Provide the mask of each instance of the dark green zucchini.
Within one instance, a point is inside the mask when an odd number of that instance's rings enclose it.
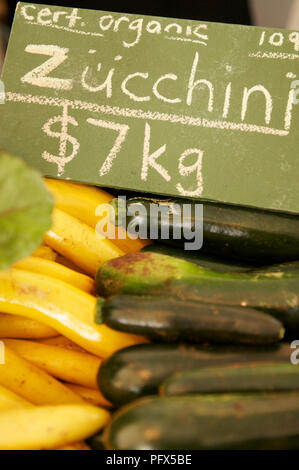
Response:
[[[92,450],[105,450],[105,446],[103,442],[103,434],[102,430],[97,434],[96,434],[88,439],[86,442],[90,446]]]
[[[253,308],[267,312],[278,318],[284,325],[289,333],[299,333],[299,276],[295,276],[291,273],[258,273],[254,274],[236,273],[217,273],[180,259],[154,253],[133,253],[109,261],[103,264],[97,273],[96,284],[99,294],[106,296],[119,294],[175,296],[183,301],[187,301]]]
[[[137,225],[140,232],[151,239],[150,225],[157,228],[157,238],[161,243],[172,244],[182,247],[191,241],[182,235],[184,230],[188,232],[198,230],[198,216],[196,212],[196,205],[203,204],[203,246],[201,251],[248,262],[252,264],[270,264],[299,259],[299,217],[282,213],[203,201],[194,201],[186,199],[175,199],[171,200],[136,197],[131,199],[127,199],[125,207],[120,204],[116,206],[117,200],[112,203],[123,215],[125,211],[131,211],[132,216],[127,215],[126,219],[122,216],[118,217],[119,223],[124,222],[128,231]],[[174,239],[174,231],[180,229],[182,236],[178,239]],[[188,203],[190,208],[190,214],[184,215],[183,208]],[[170,228],[169,238],[165,238],[162,234]],[[161,217],[161,210],[166,215]]]
[[[298,275],[299,277],[299,261],[294,261],[292,262],[284,263],[257,268],[251,270],[250,273],[264,274],[269,273],[288,273],[294,275]]]
[[[196,302],[181,301],[172,297],[119,295],[109,298],[104,304],[100,303],[96,319],[97,323],[104,323],[113,329],[130,333],[139,334],[155,341],[170,343],[180,342],[197,343],[206,341],[214,343],[239,344],[269,344],[277,342],[283,338],[284,332],[283,324],[271,316],[250,308],[236,307],[200,303]]]
[[[179,373],[165,380],[159,390],[162,395],[184,395],[208,393],[218,393],[263,392],[290,391],[299,390],[299,368],[290,363],[284,363],[280,364],[260,364],[218,367],[214,367],[203,369],[196,369]]]
[[[104,432],[104,441],[106,449],[123,450],[234,450],[255,449],[259,450],[274,449],[299,449],[299,392],[283,392],[276,394],[220,395],[201,395],[169,397],[149,397],[141,399],[118,411],[114,416]]]
[[[129,347],[116,352],[103,363],[98,374],[98,386],[106,398],[117,406],[122,405],[142,396],[157,393],[158,388],[165,379],[178,372],[206,367],[255,363],[267,363],[290,362],[290,346],[286,343],[282,343],[277,346],[257,347],[210,346],[145,344]]]
[[[217,272],[248,272],[254,268],[248,264],[238,262],[227,259],[205,254],[203,254],[201,250],[197,251],[185,250],[178,247],[170,246],[157,243],[153,243],[146,246],[140,251],[145,252],[157,253],[175,257],[181,259],[185,260],[207,269],[213,270]]]

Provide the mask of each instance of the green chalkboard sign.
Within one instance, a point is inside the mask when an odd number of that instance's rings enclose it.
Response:
[[[0,147],[22,156],[45,175],[111,187],[193,198],[198,198],[299,213],[299,32],[115,13],[23,3],[18,3],[2,77],[5,88],[5,104],[0,105]]]

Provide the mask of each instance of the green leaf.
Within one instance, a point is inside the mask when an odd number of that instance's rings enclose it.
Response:
[[[53,198],[46,188],[41,177],[38,172],[28,167],[24,161],[5,152],[0,151],[0,269],[6,269],[20,259],[30,255],[42,241],[43,235],[51,227],[51,215],[53,207]]]

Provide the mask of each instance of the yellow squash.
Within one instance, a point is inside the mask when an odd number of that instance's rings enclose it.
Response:
[[[91,450],[91,448],[83,441],[82,441],[75,443],[66,445],[55,449],[53,450]]]
[[[17,394],[7,388],[0,385],[0,414],[3,409],[5,409],[15,407],[30,407],[34,405]]]
[[[40,258],[45,259],[52,261],[55,261],[57,257],[57,253],[49,247],[45,245],[40,245],[35,251],[32,255],[32,256]]]
[[[93,293],[94,289],[94,280],[90,277],[86,275],[77,272],[56,262],[48,260],[35,257],[29,257],[17,262],[14,266],[17,269],[19,269],[37,273],[44,274],[55,279],[59,279],[72,285],[88,293]]]
[[[81,396],[84,400],[94,405],[102,406],[107,407],[111,407],[112,405],[103,395],[100,390],[97,389],[84,387],[79,385],[71,384],[65,384],[69,387],[76,393]]]
[[[53,328],[91,353],[103,358],[109,356],[115,351],[134,344],[145,342],[144,338],[138,336],[115,331],[104,325],[95,324],[94,319],[96,304],[96,298],[64,282],[40,274],[14,269],[0,271],[0,311],[7,313],[25,316],[41,322]]]
[[[33,407],[34,405],[10,390],[4,387],[0,386],[0,414],[3,409],[16,408],[20,408]],[[55,449],[56,450],[90,450],[90,447],[83,441],[78,442],[74,443]]]
[[[122,250],[115,245],[108,239],[99,239],[96,234],[95,230],[71,215],[58,209],[54,209],[52,216],[53,222],[51,229],[44,235],[44,239],[45,243],[66,258],[70,260],[90,275],[95,276],[97,270],[105,261],[122,256],[125,254]]]
[[[109,414],[106,410],[87,404],[76,405],[42,406],[28,408],[14,408],[2,411],[0,414],[0,450],[38,450],[59,448],[87,438],[97,432],[108,423],[109,418]]]
[[[19,315],[15,315],[13,316],[9,315],[0,313],[0,338],[15,338],[28,339],[51,338],[56,336],[59,334],[54,329],[38,321]]]
[[[91,354],[68,350],[63,348],[49,345],[41,344],[37,342],[11,339],[12,340],[5,340],[4,344],[28,361],[55,377],[65,381],[91,388],[97,388],[97,374],[102,361],[101,359]]]
[[[81,352],[86,353],[85,349],[81,348],[80,346],[64,336],[60,335],[59,336],[48,338],[38,340],[39,343],[62,348],[73,351],[77,351]]]
[[[50,179],[45,179],[46,185],[54,197],[56,207],[77,218],[95,230],[97,223],[102,219],[96,213],[97,208],[102,204],[108,204],[115,197],[99,188],[77,183],[72,183],[67,181]],[[111,241],[126,253],[131,253],[139,251],[150,242],[147,240],[131,240],[125,230],[121,228],[116,228],[115,233],[116,237]],[[117,237],[122,236],[122,238]]]
[[[30,402],[37,405],[76,403],[83,403],[82,398],[73,391],[45,372],[16,354],[16,353],[6,346],[5,349],[5,363],[0,365],[0,385],[4,386],[11,390]]]
[[[56,259],[56,262],[72,270],[86,275],[86,272],[82,270],[79,266],[73,263],[73,262],[59,254]]]

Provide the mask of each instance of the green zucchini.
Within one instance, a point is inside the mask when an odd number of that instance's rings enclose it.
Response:
[[[102,430],[88,439],[87,438],[87,443],[91,448],[93,450],[105,450],[105,446],[103,442],[103,435]]]
[[[297,274],[299,277],[299,261],[294,261],[292,262],[284,263],[257,268],[250,270],[250,273],[254,274],[255,273],[259,274],[274,273],[288,273],[296,276]]]
[[[159,199],[136,197],[127,200],[124,207],[124,200],[120,203],[113,201],[114,208],[119,211],[118,216],[119,223],[124,223],[128,231],[137,225],[144,235],[151,239],[150,225],[157,228],[158,238],[161,243],[173,244],[184,248],[186,242],[191,242],[183,235],[184,230],[193,231],[198,230],[198,217],[196,213],[196,206],[203,203],[203,246],[201,251],[248,262],[252,264],[270,264],[299,259],[299,216],[250,208],[203,201],[194,201],[186,199]],[[174,239],[174,231],[180,229],[181,239]],[[184,207],[187,203],[190,208],[190,214],[184,214]],[[167,232],[169,227],[170,231],[168,239],[163,236],[163,230]],[[123,217],[125,212],[134,215]],[[166,216],[161,217],[161,211],[165,211]],[[153,214],[153,208],[157,209]]]
[[[107,399],[117,406],[122,405],[142,396],[157,393],[159,387],[165,379],[177,372],[213,366],[232,365],[255,363],[267,363],[290,362],[290,346],[286,343],[281,343],[277,346],[258,347],[222,346],[205,346],[162,344],[145,344],[129,347],[116,352],[101,365],[98,375],[98,384],[101,391]]]
[[[293,392],[283,392],[276,394],[220,395],[202,395],[167,397],[149,397],[141,399],[118,411],[114,416],[104,432],[104,441],[106,449],[123,450],[233,450],[256,449],[260,450],[277,449],[299,449],[299,393]]]
[[[253,308],[270,313],[282,322],[290,334],[299,332],[299,276],[295,276],[291,273],[255,273],[251,274],[239,273],[217,273],[180,259],[154,253],[134,253],[110,260],[102,265],[96,276],[96,286],[99,293],[105,296],[120,294],[175,296],[183,301],[187,301]]]
[[[179,373],[165,380],[159,390],[162,395],[170,396],[173,395],[184,395],[208,393],[217,393],[264,392],[288,391],[299,390],[299,368],[290,363],[284,363],[280,364],[260,364],[218,367],[214,367],[203,369],[196,369]]]
[[[118,295],[110,298],[104,303],[100,302],[96,319],[97,323],[104,323],[113,329],[135,334],[139,334],[155,341],[170,343],[179,342],[199,343],[205,341],[216,343],[239,344],[270,344],[280,341],[284,335],[284,329],[282,324],[271,316],[250,308],[236,307],[182,301],[171,297]]]
[[[157,243],[153,243],[146,246],[140,251],[145,252],[157,253],[175,257],[195,264],[207,269],[213,270],[217,272],[247,272],[255,268],[247,264],[223,258],[216,257],[212,255],[203,254],[201,250],[197,251],[185,250],[178,247],[170,246]]]

